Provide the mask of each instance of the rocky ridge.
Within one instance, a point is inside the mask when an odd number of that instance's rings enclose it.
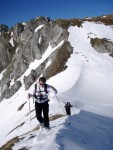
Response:
[[[2,74],[0,78],[0,88],[1,92],[0,101],[4,99],[5,98],[9,98],[14,95],[17,90],[24,84],[26,90],[36,81],[41,74],[42,74],[48,79],[53,76],[65,69],[66,69],[66,65],[65,65],[68,59],[73,51],[73,49],[68,41],[68,35],[69,37],[68,28],[70,26],[75,26],[82,27],[82,23],[85,21],[96,22],[103,23],[106,25],[113,25],[113,15],[109,15],[107,16],[102,16],[95,18],[75,19],[65,20],[61,19],[55,20],[48,20],[44,17],[37,17],[33,19],[28,22],[18,23],[13,27],[9,29],[7,25],[0,25],[0,57],[1,55],[0,62],[0,73]],[[110,56],[113,56],[113,41],[110,41],[106,39],[91,38],[90,41],[93,48],[97,51],[101,53],[109,53]],[[25,76],[24,75],[23,81],[19,80],[19,79],[25,72],[28,68],[31,63],[35,60],[40,60],[50,44],[52,48],[54,48],[62,41],[64,41],[62,45],[59,47],[45,60],[35,69],[34,70],[32,69],[29,75]],[[46,65],[49,61],[53,62],[49,65],[51,66],[46,67]]]

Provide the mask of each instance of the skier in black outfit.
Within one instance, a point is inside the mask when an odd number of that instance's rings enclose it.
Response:
[[[48,97],[48,93],[51,92],[55,92],[53,93],[57,94],[57,90],[54,87],[47,84],[46,83],[46,78],[44,77],[40,77],[39,80],[38,84],[36,84],[32,95],[31,93],[30,95],[34,96],[35,102],[35,108],[37,120],[40,122],[40,126],[47,128],[49,128],[49,110]],[[42,113],[43,111],[43,115],[42,117]],[[30,98],[29,95],[28,98]]]
[[[74,107],[69,103],[71,102],[67,102],[64,107],[65,107],[66,113],[67,115],[71,115],[71,107]]]

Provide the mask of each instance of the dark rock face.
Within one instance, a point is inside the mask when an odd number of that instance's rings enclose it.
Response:
[[[108,39],[104,39],[94,38],[96,39],[91,39],[91,43],[95,50],[100,53],[109,53],[110,56],[113,56],[113,42],[106,40]]]
[[[35,60],[41,60],[42,57],[49,45],[53,48],[57,46],[60,42],[64,40],[64,42],[67,41],[68,37],[68,33],[66,29],[59,26],[56,22],[51,20],[47,22],[47,19],[43,17],[38,17],[35,19],[33,19],[26,23],[18,23],[13,27],[10,29],[7,28],[7,26],[1,26],[0,31],[1,31],[0,40],[0,55],[2,56],[0,60],[0,72],[4,71],[3,72],[3,76],[1,79],[0,83],[1,91],[1,95],[0,100],[4,99],[5,98],[10,98],[22,85],[21,80],[18,79],[25,73],[25,72],[29,67],[30,64]],[[53,67],[47,68],[46,67],[47,62],[54,57],[57,62],[57,51],[62,54],[62,50],[58,49],[59,50],[55,49],[57,50],[53,53],[45,60],[33,70],[29,73],[29,75],[23,77],[23,84],[25,84],[25,89],[28,89],[38,78],[41,74],[43,74],[47,77],[48,77],[52,76],[57,73]],[[55,73],[50,75],[50,72],[55,72]],[[12,86],[12,82],[13,80],[13,84]],[[64,62],[63,65],[65,64]],[[61,69],[56,69],[59,70]]]
[[[72,25],[80,27],[82,23],[84,20],[77,19],[65,20],[60,19],[54,21],[49,18],[49,21],[47,18],[43,17],[35,17],[37,18],[31,20],[28,22],[18,23],[13,27],[10,29],[5,25],[0,25],[0,73],[2,73],[2,76],[0,80],[0,88],[1,92],[0,101],[4,99],[5,98],[9,98],[15,94],[24,83],[25,87],[25,90],[29,89],[29,87],[41,76],[39,75],[44,75],[47,79],[66,69],[67,66],[65,65],[69,58],[71,53],[73,52],[73,49],[70,44],[67,40],[69,35],[68,30],[67,30],[70,25]],[[113,55],[113,43],[104,39],[105,40],[99,39],[91,39],[91,43],[94,48],[99,52],[108,52],[112,57]],[[43,56],[49,45],[50,47],[55,48],[62,41],[63,41],[63,43],[60,47],[56,48],[54,52],[45,59],[43,59]],[[28,75],[24,74],[30,67],[30,64],[36,60],[40,60],[42,62],[36,66],[35,65],[35,69],[30,70]],[[47,65],[50,61],[51,62],[49,66]]]
[[[0,25],[0,31],[1,33],[6,32],[7,32],[9,28],[8,27],[7,25],[1,24]]]
[[[22,85],[20,81],[16,81],[9,89],[9,87],[7,83],[3,85],[3,87],[1,89],[1,93],[0,102],[3,98],[7,98],[5,99],[9,98],[15,94]]]

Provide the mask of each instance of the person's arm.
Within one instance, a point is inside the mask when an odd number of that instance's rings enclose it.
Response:
[[[56,95],[58,92],[52,85],[51,88]]]
[[[57,94],[59,92],[52,86],[48,85],[48,87],[49,91],[54,93]]]

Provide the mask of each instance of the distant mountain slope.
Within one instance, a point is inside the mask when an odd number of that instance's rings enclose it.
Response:
[[[70,101],[76,110],[75,114],[81,110],[86,110],[82,112],[84,117],[88,116],[86,111],[89,111],[89,115],[95,114],[94,115],[89,122],[94,121],[94,116],[98,121],[98,115],[104,116],[106,119],[100,123],[100,129],[102,125],[106,128],[106,121],[109,120],[112,125],[113,111],[113,58],[113,15],[108,15],[95,18],[76,19],[66,20],[58,19],[60,20],[52,20],[48,22],[45,17],[38,17],[25,23],[19,23],[10,29],[4,25],[0,25],[0,56],[1,54],[0,63],[0,89],[1,93],[0,100],[0,122],[2,122],[0,125],[0,148],[1,147],[10,140],[28,132],[37,127],[38,123],[35,117],[34,105],[31,98],[30,104],[31,118],[32,116],[31,127],[30,126],[29,103],[27,98],[28,90],[33,90],[35,84],[40,76],[44,75],[47,79],[47,83],[51,84],[58,89],[58,98],[61,104],[60,106],[54,94],[50,94],[50,116],[58,114],[64,115],[65,110],[64,107],[65,102]],[[106,134],[111,137],[108,139],[108,143],[112,143],[112,137],[112,132],[102,130],[102,134]],[[80,138],[75,139],[73,140],[78,140],[79,145],[75,148],[81,148]],[[83,131],[82,127],[76,130],[80,137],[80,130]],[[56,143],[58,142],[54,139],[58,137],[54,135],[53,142]],[[101,141],[96,145],[101,147]],[[60,146],[65,142],[61,140]],[[63,133],[58,128],[57,132]],[[66,118],[64,117],[62,121],[65,122]],[[92,136],[92,131],[88,137]],[[71,131],[75,129],[70,127]],[[66,127],[62,126],[61,130]],[[80,118],[81,123],[83,118]],[[99,138],[102,136],[99,133]],[[48,145],[47,149],[51,148]],[[76,118],[76,115],[72,116]],[[42,147],[43,150],[46,147]]]

